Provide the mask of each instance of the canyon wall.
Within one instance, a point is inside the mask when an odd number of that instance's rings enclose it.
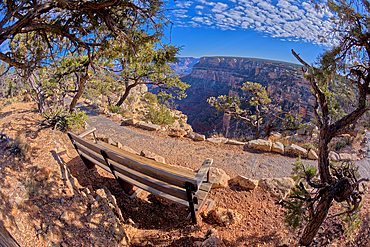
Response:
[[[227,125],[230,127],[229,137],[233,137],[248,134],[242,132],[245,127],[243,122],[232,119],[226,122],[222,113],[216,114],[215,109],[209,106],[206,100],[212,96],[225,95],[234,96],[232,95],[245,96],[245,93],[241,89],[242,83],[248,81],[259,83],[266,87],[270,98],[281,102],[283,110],[293,110],[297,111],[307,120],[314,116],[310,105],[310,101],[312,104],[313,97],[309,90],[310,88],[308,81],[304,79],[299,65],[283,62],[246,58],[217,57],[203,57],[194,65],[190,74],[180,78],[191,86],[187,91],[188,97],[180,101],[175,102],[179,105],[179,110],[188,115],[189,119],[188,121],[193,127],[194,131],[208,135],[219,133],[225,134]]]

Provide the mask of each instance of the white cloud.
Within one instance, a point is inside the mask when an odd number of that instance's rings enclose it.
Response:
[[[182,2],[177,2],[177,3],[175,7],[180,8],[188,8],[194,3],[191,1],[186,1]]]
[[[275,3],[270,0],[219,0],[215,2],[204,0],[196,0],[196,4],[190,1],[181,0],[175,5],[180,7],[172,12],[175,17],[184,19],[188,26],[206,26],[223,30],[232,29],[252,29],[276,38],[289,39],[294,41],[301,40],[314,43],[319,43],[318,34],[323,34],[329,31],[333,24],[329,20],[331,15],[327,8],[323,7],[321,12],[317,12],[312,4],[307,0],[278,0]],[[174,22],[177,24],[184,26],[183,23]]]
[[[220,13],[224,11],[228,8],[228,5],[220,2],[219,2],[213,7],[212,11],[218,13]]]

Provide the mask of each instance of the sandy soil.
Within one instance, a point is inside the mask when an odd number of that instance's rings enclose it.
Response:
[[[216,223],[205,210],[200,218],[198,225],[192,226],[187,218],[188,212],[186,208],[173,204],[163,203],[145,192],[133,199],[124,196],[121,189],[111,174],[101,170],[88,170],[82,162],[65,134],[40,126],[42,118],[37,114],[35,103],[17,103],[3,108],[0,112],[0,133],[6,134],[13,141],[18,135],[24,135],[29,145],[28,157],[24,159],[10,152],[5,140],[0,140],[0,180],[2,185],[0,189],[0,222],[13,236],[21,246],[49,246],[52,237],[59,237],[62,241],[61,246],[98,246],[94,240],[101,238],[111,238],[102,225],[92,230],[85,221],[91,206],[73,195],[59,175],[59,166],[54,154],[62,154],[71,172],[82,186],[94,191],[103,187],[109,189],[116,198],[126,223],[134,224],[136,230],[131,241],[131,246],[193,246],[196,241],[202,241],[208,230],[215,228],[226,246],[296,246],[301,229],[294,232],[284,224],[284,208],[259,187],[251,192],[232,185],[227,188],[212,189],[209,197],[215,201],[214,208],[227,208],[237,211],[243,218],[237,223],[225,227]],[[361,212],[362,223],[355,233],[346,238],[345,234],[346,226],[338,219],[328,219],[320,230],[315,242],[315,246],[369,246],[370,198],[366,191]],[[154,148],[156,153],[164,156],[169,163],[185,166],[194,169],[198,169],[200,163],[193,160],[202,160],[208,154],[216,154],[220,160],[226,161],[231,157],[253,157],[257,154],[243,151],[241,147],[231,146],[222,146],[218,144],[204,143],[198,148],[205,148],[206,153],[194,153],[195,158],[180,152],[169,151],[167,147],[162,146]],[[150,136],[159,142],[171,142],[172,138],[161,132],[156,133],[129,127],[131,131]],[[36,174],[43,168],[51,169],[51,179],[35,181]],[[240,172],[225,162],[221,167],[232,177]],[[277,155],[258,153],[260,157],[274,161],[284,159]],[[60,216],[66,210],[72,211],[74,216],[68,221],[61,221]],[[190,140],[183,138],[175,141],[180,144],[191,145]],[[129,146],[138,151],[140,144]],[[256,177],[265,175],[256,171]]]

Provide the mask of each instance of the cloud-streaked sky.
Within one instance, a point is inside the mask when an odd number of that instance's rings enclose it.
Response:
[[[310,63],[327,47],[320,42],[318,36],[327,33],[333,25],[330,21],[331,13],[325,10],[317,12],[312,3],[308,0],[229,0],[216,1],[198,0],[182,0],[172,3],[169,19],[173,22],[171,40],[173,44],[183,46],[180,56],[228,56],[251,57],[297,62],[289,50],[294,49]]]

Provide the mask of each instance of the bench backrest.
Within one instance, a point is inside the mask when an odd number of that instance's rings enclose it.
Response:
[[[186,187],[190,185],[194,193],[198,188],[195,178],[197,173],[184,169],[174,167],[128,152],[105,143],[93,143],[78,136],[72,133],[68,133],[73,143],[78,150],[80,155],[84,158],[88,160],[111,173],[117,177],[126,180],[131,179],[156,190],[170,195],[183,200],[187,200]],[[105,151],[106,161],[101,154],[101,151]],[[106,165],[108,161],[109,166]]]

